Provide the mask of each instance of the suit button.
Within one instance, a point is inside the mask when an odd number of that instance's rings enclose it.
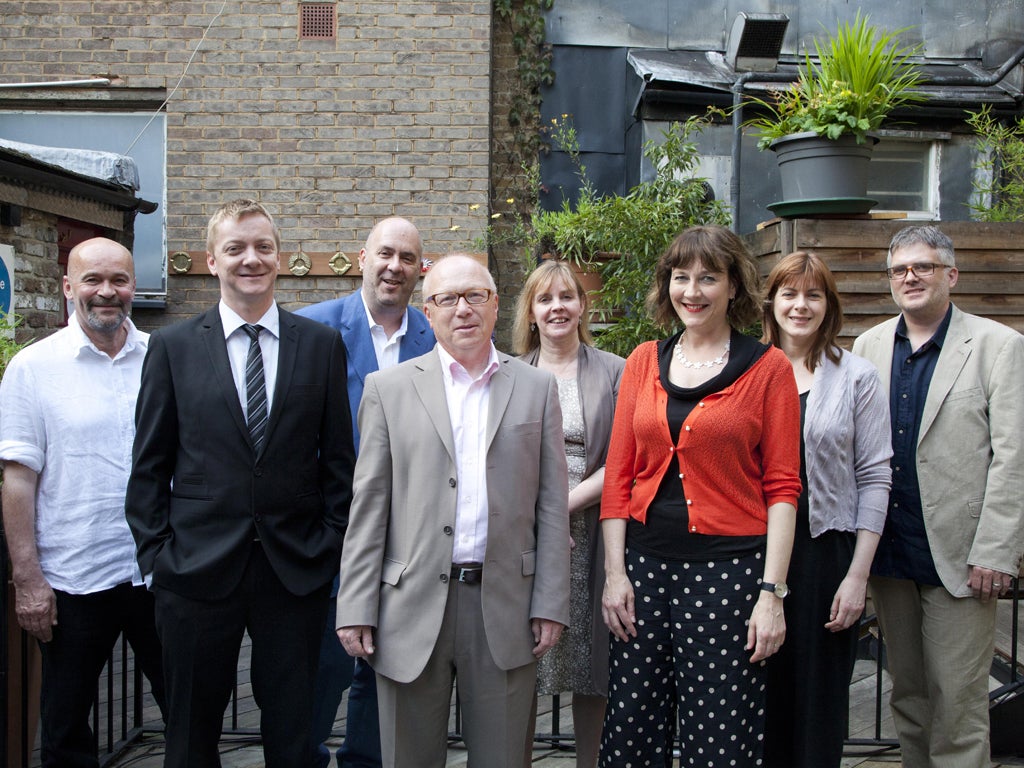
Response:
[[[454,478],[449,478],[449,484],[452,488],[456,487],[456,479]]]
[[[449,575],[447,574],[440,574],[440,579],[442,583],[448,583],[449,579]]]
[[[258,467],[254,469],[254,475],[257,477],[262,477],[264,473],[263,472],[262,468]]]
[[[452,535],[453,533],[453,528],[447,525],[443,527],[443,533],[446,535]]]

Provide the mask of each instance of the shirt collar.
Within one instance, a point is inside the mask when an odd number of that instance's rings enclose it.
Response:
[[[82,328],[76,313],[71,313],[68,319],[68,327],[73,341],[72,347],[75,357],[87,350],[106,357],[106,353],[98,349]],[[129,316],[123,321],[127,331],[125,343],[114,359],[133,353],[137,348],[144,353],[148,345],[148,334],[139,331]]]
[[[922,345],[920,349],[924,349],[932,345],[941,349],[951,321],[952,311],[953,306],[951,302],[943,319],[931,338],[926,343]],[[895,331],[896,337],[902,340],[908,340],[907,329],[905,318],[901,312],[898,319]]]
[[[243,319],[222,300],[218,303],[218,309],[224,332],[225,339],[227,339],[243,325],[248,323]],[[271,333],[276,338],[280,339],[280,319],[278,307],[275,300],[264,315],[255,323]]]
[[[384,337],[389,340],[402,337],[406,334],[408,326],[408,308],[403,311],[401,325],[392,336],[388,338],[383,326],[375,321],[365,299],[361,289],[359,293],[363,306],[369,328],[371,332],[378,328],[384,333]]]
[[[493,343],[490,343],[490,349],[488,363],[485,369],[475,380],[471,378],[463,365],[456,360],[438,343],[436,347],[442,366],[444,376],[447,381],[452,382],[457,380],[470,381],[480,381],[489,382],[499,366],[498,355]]]

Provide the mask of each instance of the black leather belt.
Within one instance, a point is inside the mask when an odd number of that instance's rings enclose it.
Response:
[[[479,584],[482,580],[482,564],[478,563],[468,563],[464,564],[453,564],[451,570],[451,579],[468,584]]]

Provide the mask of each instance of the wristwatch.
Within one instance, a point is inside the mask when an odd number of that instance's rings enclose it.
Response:
[[[773,593],[777,598],[784,599],[790,592],[790,588],[785,582],[773,583],[762,581],[761,586],[761,590]]]

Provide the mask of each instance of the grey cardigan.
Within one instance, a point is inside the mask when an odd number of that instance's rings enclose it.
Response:
[[[891,484],[891,432],[888,403],[876,368],[865,359],[844,351],[837,365],[823,356],[816,369],[808,398],[803,432],[805,445],[804,459],[808,483],[810,526],[811,537],[816,537],[828,530],[850,531],[864,529],[880,534],[884,527]]]
[[[586,460],[585,479],[604,466],[611,432],[614,409],[625,360],[618,356],[581,343],[577,366],[577,379],[582,406]],[[599,521],[600,511],[598,504],[583,511],[590,535],[588,593],[593,613],[592,638],[592,679],[595,690],[606,696],[609,674],[608,665],[609,632],[603,620],[601,604],[604,581],[604,550]],[[533,349],[520,358],[533,366],[537,365],[540,349]]]

